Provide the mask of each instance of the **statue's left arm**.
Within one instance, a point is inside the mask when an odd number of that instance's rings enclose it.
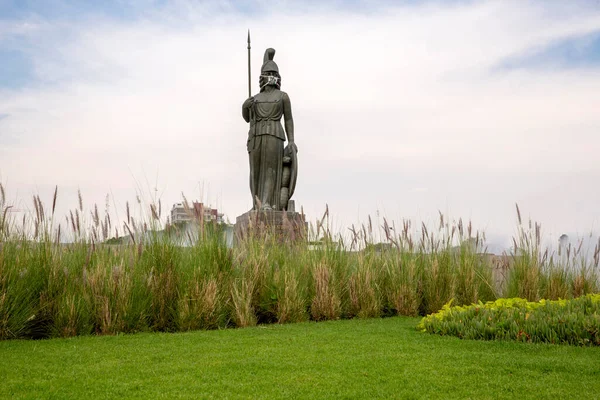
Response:
[[[297,147],[295,143],[294,136],[294,126],[291,107],[291,103],[288,95],[284,91],[283,96],[283,113],[285,128],[286,133],[288,141],[288,147],[293,148],[297,153]]]

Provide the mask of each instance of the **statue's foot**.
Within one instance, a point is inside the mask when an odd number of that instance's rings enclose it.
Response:
[[[272,209],[272,207],[268,204],[264,204],[261,208],[262,211],[271,211]]]

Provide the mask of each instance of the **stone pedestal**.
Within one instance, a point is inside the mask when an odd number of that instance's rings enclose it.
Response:
[[[254,237],[263,239],[268,238],[281,242],[294,242],[306,239],[307,231],[307,225],[304,214],[291,211],[256,211],[252,210],[237,217],[234,229],[235,237],[235,241],[245,240],[249,237]]]

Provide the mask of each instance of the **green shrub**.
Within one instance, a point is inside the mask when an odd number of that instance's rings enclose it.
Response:
[[[525,342],[541,342],[557,344],[586,345],[600,345],[600,294],[590,294],[578,298],[567,300],[542,300],[538,302],[529,302],[522,298],[499,299],[493,302],[475,304],[468,306],[451,306],[451,302],[447,304],[438,312],[424,317],[417,328],[422,331],[442,335],[448,335],[466,339],[493,340],[513,340]]]

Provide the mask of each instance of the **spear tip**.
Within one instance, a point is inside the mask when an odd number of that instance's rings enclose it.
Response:
[[[250,37],[250,31],[248,28],[248,35],[247,42],[250,43],[251,42]]]

